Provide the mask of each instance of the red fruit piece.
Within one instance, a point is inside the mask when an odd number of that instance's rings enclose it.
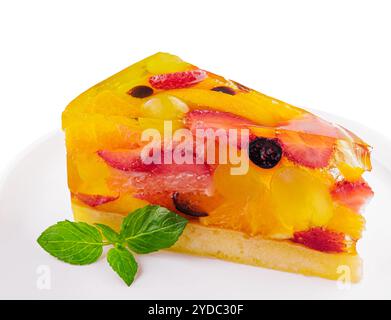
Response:
[[[339,127],[328,122],[311,114],[307,114],[302,117],[297,119],[294,119],[278,127],[285,130],[301,132],[309,134],[326,136],[336,138],[341,138],[346,137]]]
[[[153,164],[147,164],[142,161],[141,157],[141,153],[142,149],[140,148],[138,149],[134,149],[128,150],[128,149],[112,151],[108,150],[102,150],[97,152],[100,157],[109,165],[114,168],[123,171],[146,172],[149,172],[156,168],[156,164],[152,163]]]
[[[219,129],[224,129],[228,136],[229,129],[234,129],[238,130],[236,135],[238,147],[240,147],[241,143],[241,133],[240,129],[246,129],[251,126],[255,126],[256,124],[249,120],[233,114],[227,112],[223,112],[210,110],[193,110],[195,111],[188,112],[185,117],[185,124],[195,135],[197,129],[211,129],[215,132]],[[257,137],[250,132],[249,141],[253,140]]]
[[[158,169],[148,173],[135,175],[131,179],[131,183],[134,188],[140,191],[145,195],[153,195],[157,193],[190,192],[197,192],[208,193],[212,185],[212,168],[206,164],[186,164],[178,165],[180,164],[164,165],[158,165]]]
[[[196,164],[196,157],[193,155],[192,163],[175,164],[174,154],[175,148],[169,151],[161,150],[160,157],[156,157],[156,160],[151,163],[146,163],[141,156],[142,148],[128,150],[124,149],[112,151],[108,150],[104,150],[98,151],[98,155],[109,165],[114,168],[123,171],[133,172],[142,173],[140,172],[159,174],[175,174],[183,172],[191,172],[199,174],[209,174],[213,171],[210,166],[204,163]],[[171,163],[167,162],[166,157],[171,157]]]
[[[347,181],[345,180],[337,182],[331,191],[331,194],[334,199],[340,203],[350,208],[355,211],[360,211],[363,205],[373,197],[374,193],[369,185],[362,179],[354,182]]]
[[[147,200],[154,198],[156,194],[160,193],[189,192],[194,192],[209,193],[212,183],[211,173],[207,172],[202,173],[196,172],[197,168],[193,172],[189,171],[175,172],[169,173],[147,174],[131,177],[130,182],[133,188],[137,190],[137,197]]]
[[[194,70],[180,72],[161,74],[152,76],[148,79],[151,86],[157,89],[167,90],[172,89],[184,88],[189,87],[198,83],[205,79],[207,77],[207,73],[203,70],[198,69]]]
[[[142,194],[150,196],[152,194],[170,192],[207,192],[211,186],[212,180],[213,166],[204,163],[196,164],[195,156],[193,156],[193,163],[176,164],[174,158],[171,163],[165,163],[165,156],[171,152],[173,153],[175,149],[171,151],[162,151],[160,162],[149,164],[145,164],[141,157],[141,149],[134,149],[136,150],[102,151],[97,152],[105,161],[108,165],[116,169],[129,173],[129,181],[131,185],[131,189],[140,191],[140,197],[143,197]]]
[[[112,196],[94,195],[90,195],[79,193],[73,193],[72,195],[85,204],[86,204],[91,207],[95,207],[113,201],[117,200],[120,196]]]
[[[195,110],[187,113],[185,117],[185,122],[186,126],[194,132],[197,129],[206,129],[210,128],[215,130],[220,129],[235,129],[246,128],[250,126],[255,124],[254,122],[227,112],[223,112],[210,110]]]
[[[316,227],[310,229],[306,231],[295,232],[293,240],[294,242],[302,244],[309,248],[324,252],[333,253],[331,252],[338,253],[346,251],[345,235],[342,233],[333,232],[320,227]]]
[[[320,118],[312,114],[305,114],[303,117],[294,119],[279,126],[279,129],[285,129],[283,130],[293,131],[315,135],[323,136],[338,139],[350,141],[362,145],[366,145],[363,141],[354,134],[348,130],[338,125],[331,123]]]
[[[278,137],[281,142],[285,156],[290,160],[298,164],[311,168],[322,168],[327,167],[334,151],[335,145],[335,139],[333,138],[322,136],[289,131],[286,131],[279,134]]]

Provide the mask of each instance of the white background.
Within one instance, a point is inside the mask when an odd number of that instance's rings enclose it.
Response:
[[[21,150],[46,133],[60,128],[60,114],[69,101],[92,85],[131,64],[158,51],[167,51],[203,68],[226,76],[277,98],[302,107],[323,110],[359,121],[391,137],[390,113],[391,61],[391,1],[313,1],[249,1],[212,0],[206,1],[148,1],[144,0],[110,1],[66,1],[42,0],[28,1],[15,0],[0,2],[0,169],[4,169]]]

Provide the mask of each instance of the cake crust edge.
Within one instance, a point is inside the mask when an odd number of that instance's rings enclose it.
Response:
[[[357,254],[337,253],[326,253],[314,250],[287,240],[275,240],[258,237],[251,237],[241,232],[205,226],[190,221],[176,244],[167,250],[201,256],[212,257],[228,261],[261,267],[281,271],[296,273],[308,276],[315,276],[332,280],[347,279],[354,283],[360,282],[362,275],[362,260]],[[85,207],[72,203],[72,208],[75,220],[92,224],[97,223],[104,223],[118,231],[124,215],[99,210]]]

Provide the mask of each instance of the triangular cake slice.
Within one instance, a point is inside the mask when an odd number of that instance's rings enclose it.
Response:
[[[361,175],[371,170],[370,147],[356,135],[338,125],[332,124],[304,110],[267,96],[245,86],[194,66],[170,54],[158,53],[133,65],[84,92],[68,105],[63,114],[63,127],[66,136],[68,179],[75,219],[91,223],[106,223],[117,229],[124,215],[148,204],[157,204],[168,208],[188,218],[190,222],[173,250],[193,254],[211,256],[231,261],[337,280],[347,267],[351,281],[358,281],[361,276],[361,260],[356,251],[356,243],[361,237],[365,224],[361,209],[374,193]],[[151,140],[159,150],[151,149]]]

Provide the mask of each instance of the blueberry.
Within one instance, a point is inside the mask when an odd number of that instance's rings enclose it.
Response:
[[[132,89],[128,91],[128,94],[136,98],[144,98],[152,95],[153,94],[153,90],[152,88],[148,86],[141,85],[139,86],[133,87]]]
[[[224,93],[231,95],[235,95],[236,93],[232,88],[224,86],[217,86],[219,87],[215,87],[210,90]]]
[[[274,167],[278,164],[281,159],[282,155],[282,149],[280,143],[275,139],[271,139],[259,137],[249,143],[249,157],[252,162],[256,165],[264,169],[270,169]]]

